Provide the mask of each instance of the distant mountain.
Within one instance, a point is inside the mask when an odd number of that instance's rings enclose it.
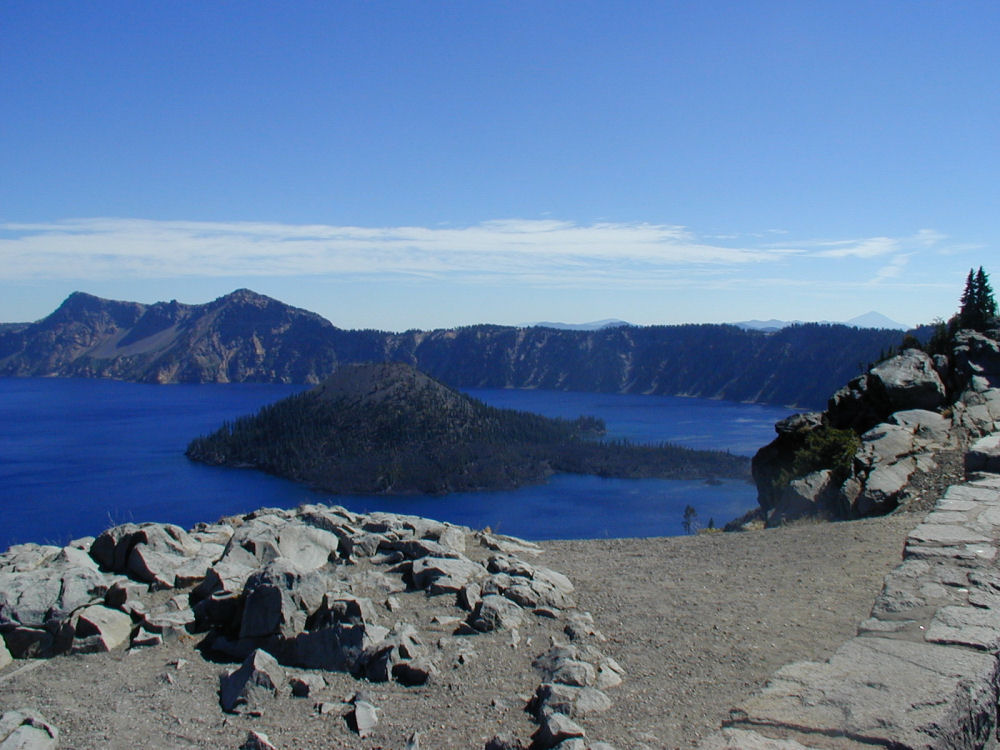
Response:
[[[541,480],[558,471],[599,473],[604,476],[687,478],[748,477],[749,461],[723,452],[694,451],[673,446],[634,446],[604,443],[585,439],[604,433],[604,423],[594,418],[552,419],[529,413],[494,408],[446,386],[402,363],[345,365],[314,389],[282,400],[190,443],[186,454],[193,459],[211,464],[252,467],[335,492],[362,493],[442,493],[467,490],[512,488]]]
[[[557,322],[540,322],[523,324],[519,327],[531,327],[548,328],[562,330],[592,331],[632,325],[628,322],[616,319],[606,319],[587,323],[572,324]]]
[[[867,328],[905,331],[909,330],[909,326],[895,321],[875,311],[871,311],[863,315],[857,316],[843,323],[845,325],[857,328]],[[773,332],[792,325],[801,325],[803,321],[784,321],[775,319],[765,320],[755,320],[737,322],[733,324],[743,329]],[[822,321],[822,324],[828,324],[830,321]]]
[[[104,377],[151,383],[196,382],[262,382],[319,383],[344,363],[395,361],[408,363],[452,387],[520,388],[679,395],[815,407],[824,405],[829,395],[902,339],[900,332],[825,324],[795,324],[770,333],[725,325],[624,326],[585,331],[488,325],[399,333],[342,330],[315,314],[243,289],[202,305],[162,302],[151,305],[102,299],[75,292],[53,313],[37,323],[0,329],[0,376]]]
[[[853,318],[845,322],[846,325],[861,328],[887,329],[903,331],[907,331],[911,327],[893,320],[882,314],[875,311],[870,312]]]

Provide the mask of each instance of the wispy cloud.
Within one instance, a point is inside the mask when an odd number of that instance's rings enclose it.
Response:
[[[887,280],[899,278],[912,257],[912,253],[901,253],[894,256],[876,272],[871,282],[874,286]]]
[[[878,237],[841,241],[822,240],[777,245],[699,236],[683,226],[607,222],[580,224],[552,219],[513,219],[489,221],[466,227],[369,227],[240,222],[203,222],[102,218],[36,223],[0,223],[0,280],[57,279],[105,279],[246,276],[406,276],[415,278],[510,279],[529,284],[568,285],[621,283],[673,285],[695,281],[718,284],[723,279],[747,279],[747,268],[761,263],[775,269],[792,262],[841,258],[882,259],[885,277],[904,268],[907,248],[937,243],[942,237],[926,229],[909,238]]]

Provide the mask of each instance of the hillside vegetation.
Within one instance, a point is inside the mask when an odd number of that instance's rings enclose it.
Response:
[[[191,459],[213,464],[250,467],[340,493],[443,493],[461,490],[510,488],[542,480],[556,472],[590,473],[619,477],[707,478],[748,476],[748,460],[728,453],[690,450],[674,446],[635,446],[621,442],[608,443],[594,439],[604,433],[603,421],[590,417],[566,420],[492,407],[451,389],[402,363],[344,366],[318,387],[263,408],[260,412],[225,425],[211,435],[194,439],[186,451]]]

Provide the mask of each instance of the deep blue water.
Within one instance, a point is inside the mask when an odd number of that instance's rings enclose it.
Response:
[[[64,543],[75,537],[96,534],[110,525],[127,521],[168,521],[186,527],[264,506],[292,507],[305,502],[335,502],[357,511],[388,510],[416,514],[535,539],[680,535],[683,507],[693,504],[703,525],[711,518],[720,525],[756,505],[756,490],[746,482],[727,481],[715,486],[696,481],[621,480],[571,475],[556,476],[546,484],[510,491],[432,496],[376,497],[333,496],[253,471],[210,467],[188,461],[182,453],[191,438],[212,431],[222,423],[302,389],[298,386],[248,384],[159,386],[90,379],[0,379],[0,549],[22,541]],[[639,442],[670,441],[697,448],[718,448],[749,455],[773,437],[773,423],[790,413],[785,408],[670,397],[513,390],[474,390],[469,393],[494,405],[568,417],[591,414],[606,420],[609,435]]]

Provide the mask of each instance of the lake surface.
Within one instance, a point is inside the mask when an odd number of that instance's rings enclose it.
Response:
[[[558,475],[546,483],[517,490],[432,496],[378,497],[334,496],[251,470],[210,467],[188,461],[182,453],[192,437],[213,431],[222,423],[303,389],[299,386],[256,384],[159,386],[90,379],[34,379],[0,378],[0,549],[24,541],[63,544],[75,537],[94,535],[114,523],[151,521],[170,522],[186,527],[264,506],[291,507],[308,502],[339,504],[359,512],[382,510],[415,514],[534,539],[680,535],[683,507],[694,506],[703,525],[711,519],[719,526],[756,505],[755,487],[735,480],[712,486],[700,481],[604,479],[590,476]],[[589,414],[605,419],[609,436],[650,443],[669,441],[696,448],[717,448],[749,456],[774,437],[773,423],[791,413],[786,408],[687,398],[520,390],[469,390],[470,394],[496,406],[567,417]]]

